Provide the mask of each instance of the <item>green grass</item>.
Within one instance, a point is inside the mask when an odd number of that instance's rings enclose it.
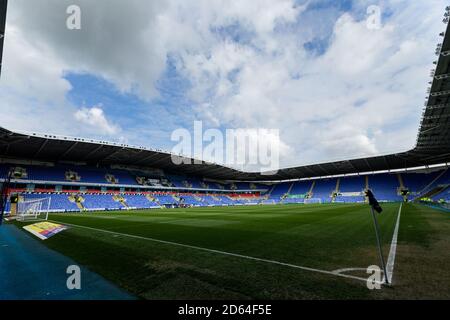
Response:
[[[136,296],[146,299],[337,299],[450,298],[450,281],[447,271],[450,267],[450,230],[449,215],[423,206],[410,204],[403,205],[394,273],[394,287],[368,291],[365,282],[276,264],[136,238],[74,226],[44,242],[47,246],[72,258],[79,263],[102,275]],[[374,232],[369,207],[361,204],[332,204],[328,205],[295,205],[207,208],[49,215],[50,220],[131,235],[162,240],[328,271],[344,268],[365,268],[378,262]],[[384,211],[379,217],[384,254],[387,258],[400,204],[383,204]],[[362,277],[368,277],[364,271],[346,273]]]

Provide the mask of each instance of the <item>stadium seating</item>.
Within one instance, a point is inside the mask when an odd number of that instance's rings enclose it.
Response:
[[[70,201],[68,195],[64,194],[23,194],[24,201],[25,200],[33,200],[46,198],[50,198],[50,211],[79,211],[79,209],[75,203]]]
[[[338,195],[335,199],[334,203],[358,203],[363,202],[365,201],[365,197],[364,195],[352,196],[346,196]]]
[[[130,171],[125,170],[69,165],[43,166],[21,165],[12,165],[0,164],[0,177],[5,177],[10,168],[22,168],[26,174],[22,177],[16,177],[18,180],[42,182],[63,183],[89,183],[95,185],[99,184],[129,186],[165,186],[181,188],[208,189],[208,188],[224,190],[248,190],[258,188],[267,189],[267,186],[260,185],[251,187],[250,183],[245,183],[241,182],[233,184],[207,183],[200,177],[189,177],[180,175],[168,174],[164,177],[154,179],[148,178],[154,183],[147,183],[148,179],[138,172],[134,170]],[[167,183],[162,183],[163,179]]]
[[[61,167],[53,167],[23,166],[26,168],[28,175],[26,179],[29,180],[52,181],[65,181],[65,170]]]
[[[186,187],[185,183],[187,182],[185,177],[184,176],[172,175],[166,175],[167,179],[171,182],[173,186],[180,188],[186,188]]]
[[[112,183],[106,179],[106,175],[109,174],[115,177],[117,181],[117,183],[129,185],[137,185],[136,179],[131,174],[124,170],[118,170],[99,168],[80,166],[76,166],[60,165],[51,167],[49,166],[32,166],[0,165],[0,176],[4,176],[10,167],[24,167],[27,173],[27,177],[23,180],[47,181],[58,182],[64,182],[68,181],[66,178],[66,172],[71,171],[76,172],[80,178],[79,182],[105,184]]]
[[[154,196],[157,200],[160,205],[170,205],[177,204],[178,202],[172,195],[162,194],[156,194],[158,195],[154,195]]]
[[[339,185],[339,195],[335,197],[335,202],[342,202],[349,203],[364,202],[364,196],[363,192],[365,188],[365,176],[352,176],[350,177],[341,177]],[[356,195],[356,193],[361,193],[361,195]]]
[[[311,181],[296,181],[298,182],[294,182],[292,187],[289,193],[292,195],[307,194],[310,190],[312,183]]]
[[[83,196],[84,200],[83,205],[87,210],[99,210],[116,209],[114,210],[122,209],[124,208],[122,204],[118,202],[114,201],[112,195],[104,194],[98,194],[94,195],[85,195]]]
[[[304,203],[305,199],[306,198],[292,198],[288,197],[284,199],[283,198],[282,203],[289,204],[300,203]]]
[[[166,174],[165,177],[156,179],[146,178],[159,183],[163,180],[172,187],[179,188],[179,192],[165,193],[154,190],[149,193],[147,180],[138,184],[139,172],[123,170],[70,165],[45,166],[0,164],[0,177],[4,177],[10,168],[15,168],[16,180],[33,180],[38,182],[31,184],[24,182],[22,192],[24,200],[28,200],[51,197],[50,211],[111,210],[140,209],[179,206],[216,206],[303,203],[305,199],[320,200],[320,202],[361,202],[365,200],[363,194],[367,180],[369,187],[380,201],[402,201],[401,186],[409,191],[409,200],[424,197],[438,202],[449,201],[450,170],[439,170],[429,173],[417,173],[411,172],[396,174],[383,173],[364,176],[347,176],[343,177],[278,183],[269,185],[260,183],[238,182],[233,183],[207,182],[200,177]],[[82,201],[75,202],[74,197],[55,187],[58,183],[67,183],[67,172],[72,174],[72,185],[78,182],[83,183],[101,184],[102,188],[81,187],[80,192]],[[52,189],[62,193],[49,193],[45,188],[32,193],[41,180],[53,185]],[[118,191],[117,185],[130,186],[130,189]],[[193,188],[201,190],[194,193],[187,192],[185,188]],[[248,190],[266,190],[261,193],[248,193]],[[210,194],[218,189],[228,193]],[[136,192],[142,186],[147,187],[142,193]],[[116,188],[106,191],[108,185]],[[11,208],[8,201],[7,212]],[[338,192],[334,198],[334,191]]]
[[[236,190],[248,190],[252,189],[250,187],[250,183],[246,182],[237,182],[236,184],[235,182]]]
[[[228,196],[220,195],[219,196],[215,196],[219,199],[221,204],[224,205],[233,205],[237,203],[229,197]]]
[[[281,199],[282,197],[286,195],[292,183],[279,183],[281,184],[277,184],[273,185],[272,189],[270,192],[269,199],[273,201],[274,203],[278,203]]]
[[[400,186],[398,178],[396,174],[376,174],[368,176],[369,187],[373,192],[379,201],[403,201],[402,197],[397,194]]]
[[[340,178],[339,190],[337,191],[342,192],[360,192],[364,190],[366,186],[365,185],[365,177],[363,176],[354,176],[350,177],[344,177]]]
[[[183,195],[179,197],[181,198],[181,203],[187,205],[197,206],[201,206],[201,205],[200,201],[196,199],[193,195]]]
[[[151,201],[144,195],[124,195],[125,201],[129,208],[145,209],[150,208],[159,207],[158,203]]]
[[[405,188],[409,190],[410,194],[409,199],[411,200],[420,195],[424,191],[426,190],[427,186],[429,186],[444,172],[441,170],[429,173],[421,172],[423,173],[403,173],[401,174]]]
[[[332,201],[332,197],[331,197],[333,192],[336,189],[337,179],[335,178],[331,179],[316,180],[316,182],[312,192],[312,198],[317,198],[322,200],[322,202],[327,203]]]
[[[216,189],[223,190],[225,189],[225,186],[222,184],[218,183],[214,183],[213,186],[214,188],[214,186],[218,188]]]
[[[430,197],[436,196],[440,193],[444,191],[450,183],[450,170],[447,169],[447,170],[438,174],[436,178],[429,184],[420,192],[419,196],[422,197],[422,196],[427,197],[432,196]]]
[[[445,187],[442,191],[438,193],[433,196],[432,195],[432,200],[436,201],[437,202],[443,202],[441,201],[448,203],[450,202],[450,186]]]
[[[196,178],[190,178],[188,179],[187,180],[188,184],[192,187],[190,188],[202,189],[204,188],[202,184],[202,181],[200,179]]]

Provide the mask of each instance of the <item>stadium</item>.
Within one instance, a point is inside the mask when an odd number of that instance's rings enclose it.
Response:
[[[272,174],[241,170],[220,164],[196,160],[194,164],[175,164],[170,152],[95,139],[26,132],[0,128],[0,174],[3,223],[0,227],[1,269],[16,271],[1,275],[2,287],[0,299],[193,299],[284,300],[307,299],[450,299],[449,256],[450,169],[450,29],[446,20],[447,31],[442,34],[429,91],[414,148],[405,152],[283,168]],[[80,265],[83,275],[82,290],[69,290],[66,283],[68,265]],[[379,252],[367,190],[372,191],[383,210],[377,217],[379,225]],[[368,289],[369,266],[380,266],[379,254],[386,259],[380,278],[372,283],[376,290]],[[54,224],[58,230],[34,230],[25,228],[41,222]],[[46,275],[35,281],[35,274]]]

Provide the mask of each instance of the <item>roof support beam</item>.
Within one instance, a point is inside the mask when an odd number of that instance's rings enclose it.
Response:
[[[121,147],[123,148],[115,149],[113,149],[113,152],[112,152],[101,159],[100,161],[104,161],[116,154],[120,152],[126,148]]]
[[[36,158],[40,153],[46,145],[48,143],[48,139],[45,139],[43,143],[41,145],[37,151],[34,155],[33,158]]]
[[[6,145],[10,145],[24,141],[28,140],[29,138],[30,137],[26,137],[24,138],[17,138],[16,140],[6,141],[1,141],[0,139],[0,144]]]
[[[225,176],[229,174],[236,174],[236,171],[232,170],[234,169],[229,169],[227,170],[222,167],[218,166],[216,168],[208,169],[209,170],[209,174],[212,174],[217,175],[216,172],[221,172],[220,176]],[[247,174],[248,173],[242,172],[243,174]],[[224,172],[227,171],[229,172]]]
[[[168,159],[160,154],[155,154],[159,156],[159,159],[153,162],[151,166],[156,165],[162,162],[163,163],[167,164],[168,160]],[[170,158],[169,162],[170,164],[175,166],[177,164],[174,164],[171,160]]]
[[[391,170],[389,165],[385,156],[382,157],[385,164],[387,168],[387,170]]]
[[[353,165],[352,161],[348,161],[348,164],[352,167],[355,172],[358,172],[358,169]]]
[[[149,155],[134,162],[131,164],[135,165],[140,163],[151,159],[157,156],[160,156],[160,154],[156,153],[150,153]]]
[[[369,171],[373,171],[373,170],[370,164],[367,159],[368,158],[364,158],[365,164],[366,162],[368,169],[369,167]]]
[[[83,160],[86,161],[90,156],[98,151],[103,148],[103,145],[100,145],[93,150],[89,152],[83,157]]]
[[[329,175],[329,171],[326,170],[326,168],[325,170],[321,164],[317,164],[318,168],[320,168],[324,174],[325,175]]]
[[[70,153],[78,144],[78,142],[74,142],[63,154],[59,156],[59,160],[63,159],[66,155]]]

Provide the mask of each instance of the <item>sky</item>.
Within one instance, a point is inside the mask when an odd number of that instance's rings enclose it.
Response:
[[[91,138],[167,150],[173,150],[172,133],[181,127],[193,131],[194,121],[202,121],[204,129],[266,128],[279,130],[279,166],[286,167],[404,151],[414,147],[417,134],[436,46],[445,27],[442,21],[446,0],[413,1],[405,0],[344,0],[336,1],[314,0],[256,0],[240,1],[218,0],[168,0],[162,1],[126,0],[10,0],[8,9],[2,71],[0,82],[0,126],[8,129]],[[67,7],[74,4],[81,9],[81,30],[67,29]],[[379,9],[379,25],[371,26],[371,5]],[[244,170],[252,170],[256,167],[248,165]]]

